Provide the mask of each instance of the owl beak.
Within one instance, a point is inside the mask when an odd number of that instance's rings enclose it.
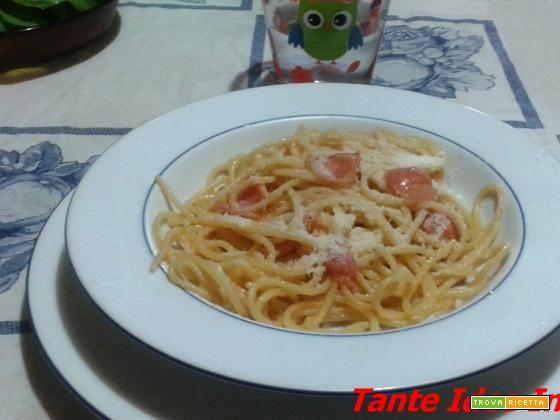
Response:
[[[323,29],[326,31],[331,31],[332,29],[332,24],[327,22],[323,25]]]

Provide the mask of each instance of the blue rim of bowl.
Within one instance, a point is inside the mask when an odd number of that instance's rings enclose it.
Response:
[[[218,305],[212,303],[195,294],[178,287],[195,299],[211,308],[240,321],[286,333],[344,338],[367,337],[397,333],[427,326],[450,318],[474,306],[496,291],[512,273],[523,253],[526,234],[526,225],[524,212],[520,202],[514,190],[502,174],[483,158],[466,147],[450,139],[435,132],[404,123],[386,119],[356,115],[334,114],[297,114],[256,121],[230,128],[200,141],[183,151],[169,162],[156,176],[162,176],[178,160],[196,148],[218,137],[236,130],[277,121],[311,118],[332,117],[349,118],[367,120],[393,124],[423,132],[444,140],[458,147],[476,158],[492,170],[504,183],[514,198],[520,213],[522,224],[522,235],[520,247],[514,262],[498,283],[492,288],[468,302],[461,307],[433,320],[405,327],[373,332],[349,334],[321,333],[293,330],[262,323],[233,313]],[[155,257],[154,250],[150,244],[146,227],[146,213],[149,199],[157,185],[153,182],[145,196],[141,218],[142,231],[145,243],[151,255]],[[159,269],[167,275],[166,271],[160,264]]]
[[[116,6],[119,0],[104,0],[99,4],[74,16],[61,20],[42,25],[14,30],[4,32],[0,34],[0,40],[13,36],[20,36],[32,34],[41,30],[64,24],[86,18],[86,17],[104,7],[110,6],[112,2]]]

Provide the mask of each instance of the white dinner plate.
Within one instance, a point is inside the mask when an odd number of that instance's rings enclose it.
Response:
[[[280,389],[315,392],[351,392],[356,387],[374,383],[377,389],[408,388],[445,381],[479,371],[513,357],[551,332],[560,322],[557,300],[560,287],[554,276],[560,252],[556,236],[559,226],[555,209],[560,208],[560,164],[516,130],[480,112],[423,95],[371,86],[323,84],[315,85],[286,85],[241,91],[209,99],[172,111],[131,132],[102,155],[87,173],[74,194],[67,217],[66,234],[70,258],[87,293],[107,316],[144,344],[177,361],[234,380]],[[148,272],[154,254],[148,228],[156,213],[164,207],[163,198],[153,186],[155,176],[161,173],[183,200],[202,186],[210,169],[235,154],[292,134],[299,125],[317,128],[362,131],[380,127],[430,138],[447,152],[448,185],[470,206],[475,193],[488,182],[496,182],[506,191],[507,205],[501,237],[512,245],[512,255],[494,278],[490,289],[472,304],[439,320],[403,330],[350,336],[309,334],[273,328],[239,318],[196,297],[171,284],[163,271]]]
[[[295,412],[299,418],[315,418],[346,419],[353,410],[355,397],[344,398],[312,395],[304,398],[290,394],[240,386],[230,381],[222,381],[180,366],[150,350],[115,325],[98,310],[84,292],[76,278],[68,259],[64,238],[65,217],[69,202],[69,196],[58,207],[45,225],[36,244],[28,273],[27,295],[33,329],[48,360],[72,391],[97,414],[115,419],[182,418],[208,418],[232,419],[293,418]],[[560,343],[560,331],[556,330],[547,340],[514,360],[474,376],[439,387],[422,389],[423,395],[436,391],[442,398],[439,410],[429,416],[433,420],[449,418],[446,408],[451,406],[456,388],[476,392],[482,385],[490,392],[502,394],[531,394],[536,387],[545,387],[552,391],[560,387],[560,362],[557,350]],[[71,406],[64,406],[59,408],[65,417],[83,418],[83,411],[73,412]],[[526,412],[506,413],[508,419],[525,420]],[[392,418],[410,418],[410,413],[395,414]],[[375,387],[376,383],[373,379],[367,387]]]

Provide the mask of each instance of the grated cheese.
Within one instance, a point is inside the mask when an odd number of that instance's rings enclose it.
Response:
[[[427,217],[423,224],[424,227],[433,232],[436,237],[441,238],[447,229],[448,229],[452,226],[450,221],[445,215],[438,213],[434,213]]]
[[[357,227],[352,229],[349,235],[348,240],[351,247],[353,253],[360,255],[372,251],[380,245],[380,237],[375,233],[367,230],[361,227]]]
[[[346,232],[350,231],[354,224],[356,219],[356,215],[351,213],[344,213],[341,208],[337,206],[334,209],[334,221],[335,223],[341,231]]]
[[[321,178],[329,180],[333,179],[333,176],[328,167],[328,155],[320,155],[316,155],[310,156],[310,164],[313,172]]]
[[[312,253],[314,254],[305,255],[300,258],[298,265],[302,264],[301,265],[309,267],[308,270],[308,274],[315,276],[320,276],[324,273],[325,267],[326,256],[318,253]]]
[[[421,155],[417,155],[409,153],[403,152],[398,152],[392,155],[392,163],[397,167],[414,167],[427,170],[431,172],[442,170],[444,166],[445,158],[443,153],[439,156]]]
[[[287,230],[288,226],[286,222],[284,220],[280,219],[278,219],[268,222],[268,224],[271,228],[281,230]]]

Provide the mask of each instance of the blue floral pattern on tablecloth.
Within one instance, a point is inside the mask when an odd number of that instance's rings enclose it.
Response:
[[[28,263],[39,232],[47,219],[63,197],[75,187],[95,157],[90,158],[86,163],[72,162],[64,162],[61,150],[56,144],[46,141],[30,147],[23,152],[0,150],[0,294],[10,288],[18,278],[21,271]]]
[[[456,98],[456,91],[481,90],[488,90],[495,86],[493,75],[484,74],[476,64],[467,60],[478,53],[484,44],[483,38],[476,35],[470,35],[466,36],[458,30],[441,27],[428,27],[414,28],[407,25],[394,25],[386,27],[382,46],[380,50],[375,70],[374,83],[379,85],[411,90],[443,98]]]

